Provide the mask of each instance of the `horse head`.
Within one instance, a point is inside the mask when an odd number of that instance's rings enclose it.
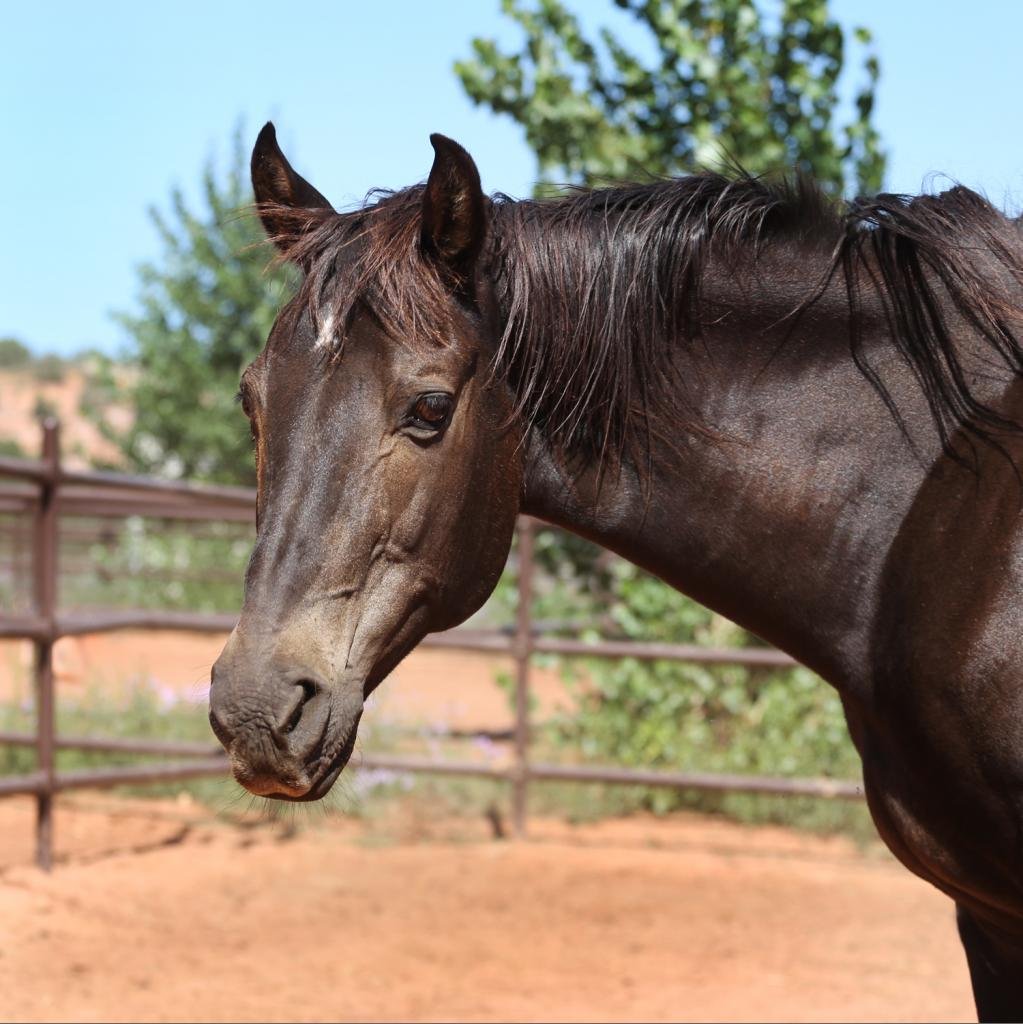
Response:
[[[256,542],[248,567],[242,616],[213,669],[209,718],[230,755],[235,777],[254,794],[294,799],[316,799],[326,794],[351,755],[365,698],[427,633],[456,626],[481,606],[495,586],[509,549],[521,498],[521,438],[510,388],[490,373],[499,333],[493,289],[482,269],[490,207],[471,157],[455,141],[432,135],[435,157],[427,184],[392,194],[364,210],[341,215],[288,164],[268,123],[258,139],[251,160],[259,216],[281,254],[305,271],[304,285],[277,319],[264,349],[243,375],[240,396],[255,442],[258,484]]]

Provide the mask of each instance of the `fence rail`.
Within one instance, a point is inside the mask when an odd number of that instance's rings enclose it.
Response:
[[[136,610],[60,614],[57,605],[59,516],[119,517],[138,515],[166,519],[252,522],[255,493],[246,488],[205,486],[110,473],[68,470],[60,462],[58,423],[48,419],[43,425],[42,459],[32,460],[0,457],[0,478],[17,481],[0,489],[0,512],[32,516],[32,613],[17,616],[0,614],[0,639],[23,638],[33,642],[37,721],[35,733],[0,732],[0,743],[35,748],[38,759],[35,772],[0,778],[0,796],[31,793],[37,800],[36,860],[43,869],[52,867],[54,794],[79,788],[170,782],[227,773],[227,757],[217,746],[137,739],[60,736],[56,732],[53,645],[62,637],[126,629],[227,632],[236,624],[234,615]],[[531,781],[565,781],[847,799],[862,798],[861,786],[848,781],[687,772],[648,771],[604,766],[559,765],[530,760],[530,666],[533,655],[543,653],[575,657],[662,659],[697,663],[776,667],[795,665],[793,659],[778,650],[709,648],[692,645],[605,640],[591,643],[539,634],[532,613],[535,521],[521,516],[518,526],[518,609],[514,631],[506,632],[461,628],[425,637],[423,646],[509,655],[515,662],[515,711],[512,731],[513,757],[508,767],[407,756],[364,755],[360,767],[442,775],[486,777],[506,781],[512,788],[512,819],[516,834],[525,833],[528,789]],[[183,758],[167,763],[66,771],[56,770],[56,752],[62,748]]]

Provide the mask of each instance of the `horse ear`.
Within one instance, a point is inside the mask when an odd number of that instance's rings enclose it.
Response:
[[[435,132],[429,138],[436,154],[424,192],[422,211],[422,242],[425,251],[441,261],[463,286],[471,285],[473,265],[482,247],[487,227],[486,201],[483,194],[478,170],[470,154],[456,142]]]
[[[292,168],[277,143],[275,126],[267,121],[256,140],[251,159],[251,177],[260,218],[269,236],[282,251],[286,251],[302,229],[301,210],[332,210],[329,201]],[[289,209],[295,211],[300,216],[288,216]]]

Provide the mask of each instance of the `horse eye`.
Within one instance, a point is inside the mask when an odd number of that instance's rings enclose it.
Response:
[[[446,423],[450,415],[453,404],[451,396],[441,393],[431,393],[419,397],[411,410],[410,419],[411,425],[421,429],[435,431],[440,430]]]
[[[252,409],[250,395],[247,388],[243,387],[235,394],[235,399],[240,405],[243,412],[248,418],[252,419]]]

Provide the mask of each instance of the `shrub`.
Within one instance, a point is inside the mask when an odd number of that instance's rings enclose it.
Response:
[[[555,660],[575,697],[575,712],[558,717],[538,732],[538,742],[560,760],[647,768],[788,776],[826,776],[858,780],[860,762],[849,738],[838,693],[805,668],[780,669],[624,659]],[[560,631],[582,639],[610,638],[733,647],[764,646],[760,640],[624,560],[577,553],[565,558],[558,535],[545,531],[537,536],[536,618],[561,625]],[[864,808],[832,802],[635,787],[607,798],[614,810],[644,807],[661,813],[683,807],[723,813],[747,821],[776,821],[799,826],[870,831]],[[500,601],[513,605],[515,588],[508,579],[501,584]]]
[[[28,348],[18,340],[12,337],[0,338],[0,368],[9,369],[22,368],[31,362],[31,354]]]
[[[66,363],[58,356],[52,354],[39,357],[33,364],[33,373],[40,382],[54,383],[61,382],[64,378],[66,370]]]
[[[7,456],[11,457],[24,458],[28,457],[26,452],[17,440],[13,438],[0,438],[0,456]]]

